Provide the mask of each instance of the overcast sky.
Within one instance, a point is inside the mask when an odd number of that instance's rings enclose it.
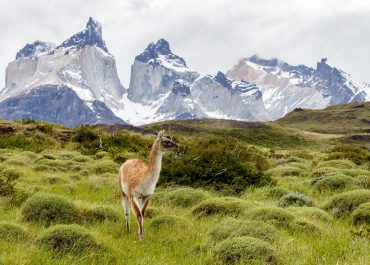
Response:
[[[109,0],[104,1],[92,0],[23,0],[0,0],[0,27],[1,31],[0,50],[0,87],[4,86],[6,65],[15,58],[15,53],[26,44],[38,40],[60,43],[75,33],[84,29],[90,15],[103,24],[103,37],[110,52],[115,56],[120,79],[125,87],[129,85],[130,68],[135,56],[143,51],[150,42],[162,38],[169,41],[172,51],[185,59],[189,67],[203,74],[215,74],[218,70],[226,71],[241,58],[256,54],[267,58],[276,57],[291,64],[304,64],[314,67],[321,57],[328,57],[328,63],[350,73],[361,81],[370,82],[370,1],[364,0],[204,0]]]

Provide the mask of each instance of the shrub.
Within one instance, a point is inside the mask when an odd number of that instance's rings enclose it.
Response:
[[[358,206],[362,204],[370,201],[370,190],[361,189],[342,193],[332,196],[329,200],[323,207],[324,209],[329,211],[333,213],[336,217],[341,217],[346,215],[354,211]]]
[[[54,171],[56,170],[47,165],[35,165],[34,167],[33,165],[33,170],[38,172],[39,171]]]
[[[245,212],[245,217],[248,219],[265,222],[267,222],[280,227],[288,227],[290,224],[295,218],[294,214],[293,214],[287,210],[281,208],[270,206],[272,207],[261,207],[253,209],[249,211]]]
[[[29,151],[24,151],[20,153],[22,154],[21,155],[28,158],[29,159],[34,160],[38,158],[38,155],[33,152]]]
[[[158,208],[149,206],[146,210],[145,213],[144,218],[148,218],[150,219],[157,216],[162,214],[162,211],[159,209]]]
[[[100,151],[95,154],[96,158],[101,159],[106,158],[110,158],[111,156],[111,154],[107,152],[103,151]]]
[[[17,159],[9,159],[5,161],[4,164],[11,166],[26,166],[26,163],[24,161]]]
[[[272,183],[270,176],[265,176],[257,166],[257,160],[259,165],[263,164],[260,160],[268,160],[256,150],[248,147],[231,138],[195,138],[187,140],[187,145],[182,157],[179,159],[172,155],[166,155],[163,159],[163,167],[161,177],[158,184],[167,185],[175,184],[184,186],[201,187],[208,187],[217,190],[222,190],[231,193],[240,193],[250,186],[262,186]]]
[[[264,173],[268,176],[280,177],[293,176],[299,176],[305,172],[306,171],[301,168],[292,166],[278,166],[278,167],[268,170]]]
[[[41,194],[36,194],[29,198],[25,203],[23,208],[21,212],[23,220],[29,222],[36,222],[48,226],[52,224],[59,223],[72,223],[80,221],[80,213],[78,209],[74,204],[63,197],[55,195],[49,194],[39,193]]]
[[[15,224],[4,222],[0,222],[0,239],[10,241],[18,240],[20,241],[29,239],[30,235],[29,233],[24,230],[21,226]]]
[[[368,176],[364,175],[361,175],[357,177],[358,182],[359,180],[360,186],[361,186],[366,189],[370,189],[370,173]]]
[[[353,187],[359,186],[359,181],[353,178],[343,174],[339,173],[335,173],[333,174],[325,175],[321,177],[314,179],[311,183],[311,184],[314,188],[320,192],[333,191],[343,190],[348,188]]]
[[[16,171],[8,169],[5,166],[1,165],[0,166],[0,196],[10,196],[14,195],[16,191],[14,187],[16,183],[20,176]]]
[[[362,225],[362,224],[366,225],[370,225],[370,202],[366,203],[364,203],[359,206],[351,215],[352,222],[356,225]]]
[[[310,234],[315,233],[321,233],[322,231],[322,230],[319,226],[312,222],[307,221],[303,219],[295,219],[290,223],[289,228],[292,231],[301,232]]]
[[[155,217],[151,220],[150,225],[151,228],[155,230],[164,229],[166,229],[170,227],[179,228],[186,228],[188,225],[187,221],[184,219],[180,217],[165,215],[162,215]]]
[[[328,213],[321,209],[314,207],[289,207],[288,210],[291,211],[297,215],[298,215],[301,217],[307,218],[314,221],[319,220],[328,223],[332,221],[332,218]]]
[[[332,167],[342,169],[355,168],[356,166],[356,164],[348,160],[331,160],[327,161],[322,161],[317,164],[317,167]]]
[[[290,192],[289,190],[282,187],[272,187],[269,192],[268,197],[270,198],[279,199],[283,196],[289,193]]]
[[[77,255],[82,254],[88,251],[101,250],[101,247],[96,240],[87,230],[80,226],[76,225],[57,225],[50,228],[45,231],[38,237],[36,242],[46,249],[50,250],[58,254],[72,254]]]
[[[365,163],[370,160],[370,156],[368,152],[367,151],[355,146],[351,145],[345,145],[343,146],[337,146],[328,152],[328,159],[348,159],[352,161],[358,165],[364,163]]]
[[[282,207],[295,206],[300,206],[298,207],[307,206],[314,206],[314,204],[312,200],[304,194],[296,192],[290,192],[279,199],[278,204],[278,206]]]
[[[266,241],[271,242],[275,241],[278,237],[277,229],[271,225],[260,222],[254,221],[243,221],[231,218],[227,218],[229,219],[224,220],[213,228],[209,233],[210,238],[214,241],[218,242],[226,239],[227,238],[243,236],[248,236],[260,239]]]
[[[184,187],[185,188],[179,188],[171,192],[167,195],[169,201],[172,205],[186,208],[187,207],[193,206],[204,200],[209,197],[208,193],[202,190]]]
[[[63,183],[67,183],[68,181],[65,179],[61,177],[57,176],[45,176],[41,179],[45,182],[51,184]]]
[[[117,173],[118,171],[118,165],[112,161],[111,160],[103,159],[104,160],[96,161],[90,165],[88,167],[91,172],[97,174],[101,174],[109,172],[110,173]]]
[[[193,215],[199,217],[203,217],[215,215],[220,215],[237,216],[243,213],[247,209],[253,207],[253,204],[245,200],[240,199],[232,197],[221,197],[217,198],[209,198],[203,201],[195,207],[192,211]]]
[[[87,208],[83,209],[81,213],[82,219],[86,222],[90,223],[107,221],[116,222],[120,219],[120,214],[115,210],[111,207],[107,206],[93,206],[95,207]]]
[[[216,245],[213,252],[213,256],[215,260],[223,262],[225,264],[259,264],[262,262],[269,264],[277,264],[277,257],[275,251],[271,248],[269,244],[261,240],[255,238],[249,237],[237,237],[224,240]]]
[[[338,169],[333,167],[319,167],[321,168],[317,168],[312,171],[311,176],[314,177],[319,177],[325,175],[329,173],[334,173],[338,172]]]

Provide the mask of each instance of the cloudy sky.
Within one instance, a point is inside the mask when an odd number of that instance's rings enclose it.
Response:
[[[370,82],[370,1],[364,0],[235,0],[110,0],[103,1],[93,0],[65,0],[61,1],[51,0],[0,0],[0,25],[1,32],[0,51],[0,88],[4,85],[6,64],[14,59],[16,52],[26,44],[38,40],[51,41],[59,44],[65,39],[84,28],[90,15],[103,24],[103,36],[110,52],[115,56],[119,75],[124,86],[129,85],[130,68],[135,56],[143,51],[148,43],[163,37],[169,41],[172,51],[185,59],[189,67],[203,74],[213,74],[219,70],[226,71],[241,58],[257,54],[267,58],[276,57],[291,64],[305,64],[313,67],[320,58],[327,57],[329,63],[350,73],[361,81]]]

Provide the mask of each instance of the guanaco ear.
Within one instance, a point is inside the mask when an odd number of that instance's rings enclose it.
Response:
[[[157,137],[158,139],[162,139],[165,131],[166,130],[162,130],[158,132],[158,136]]]

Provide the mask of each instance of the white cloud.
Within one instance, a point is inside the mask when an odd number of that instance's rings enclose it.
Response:
[[[313,67],[321,57],[327,57],[329,63],[351,73],[360,80],[370,82],[370,1],[325,0],[305,1],[287,0],[215,0],[211,1],[189,0],[185,1],[169,0],[113,0],[107,1],[89,0],[35,0],[31,1],[11,0],[0,0],[0,22],[2,39],[0,43],[0,75],[4,81],[6,63],[14,59],[16,52],[26,44],[38,39],[60,43],[71,35],[83,29],[90,15],[103,24],[103,36],[109,50],[116,58],[119,75],[125,87],[129,84],[130,66],[134,59],[149,43],[162,37],[168,40],[173,51],[184,58],[189,66],[203,74],[228,70],[240,57],[248,57],[255,53],[268,57],[277,57],[292,64],[305,64]]]

